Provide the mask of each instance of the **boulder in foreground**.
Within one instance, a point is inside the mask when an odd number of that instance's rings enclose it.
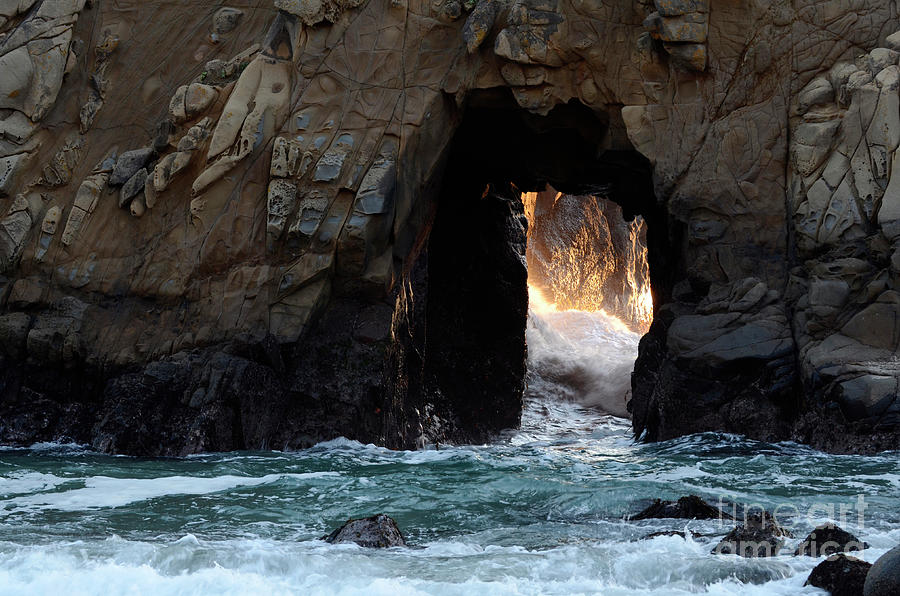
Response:
[[[837,554],[830,557],[814,568],[805,584],[820,588],[829,592],[834,596],[858,596],[863,593],[863,587],[868,573],[872,565],[859,559],[842,554]]]
[[[863,596],[895,596],[900,593],[900,546],[897,546],[880,557],[872,566],[865,580]]]
[[[323,539],[327,542],[333,544],[354,543],[360,546],[374,548],[384,548],[400,546],[407,546],[397,523],[389,516],[381,514],[366,518],[349,520],[342,526]]]

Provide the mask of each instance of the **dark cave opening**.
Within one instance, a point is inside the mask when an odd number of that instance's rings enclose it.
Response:
[[[422,337],[420,375],[408,388],[421,391],[419,402],[432,408],[422,418],[439,420],[444,439],[459,442],[483,442],[500,430],[518,426],[522,411],[526,372],[526,324],[528,317],[528,275],[525,256],[527,222],[521,197],[523,192],[544,191],[548,185],[568,195],[601,195],[617,203],[627,221],[639,215],[647,221],[651,284],[657,303],[669,296],[678,252],[667,249],[674,240],[667,235],[667,216],[654,197],[651,164],[629,144],[617,105],[599,113],[575,101],[557,107],[544,117],[519,109],[508,90],[491,90],[472,97],[452,142],[425,252],[425,264],[418,273],[420,286],[427,288]]]

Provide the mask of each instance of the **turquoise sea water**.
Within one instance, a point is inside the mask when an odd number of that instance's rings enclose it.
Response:
[[[533,348],[531,386],[522,428],[491,445],[395,452],[338,438],[301,452],[244,452],[162,460],[105,456],[75,446],[45,445],[0,451],[0,594],[692,594],[823,594],[802,585],[818,559],[790,556],[794,547],[817,523],[834,520],[873,546],[860,555],[869,562],[900,542],[900,459],[896,452],[873,456],[833,456],[792,444],[761,444],[730,435],[704,434],[653,445],[635,444],[627,422],[570,400],[573,388],[560,386],[559,363],[542,360],[547,354],[579,349],[577,338],[567,349],[533,323],[528,336]],[[626,518],[656,499],[688,495],[779,510],[779,519],[796,534],[777,558],[754,560],[708,554],[730,525],[716,521],[655,520],[629,523]],[[319,539],[347,519],[383,512],[396,518],[411,548],[370,551],[353,545],[330,546]],[[583,335],[626,361],[633,358],[634,338],[600,320],[582,319]],[[565,361],[595,368],[591,388],[615,382],[603,376],[616,369],[616,356],[596,367],[598,359],[573,357]],[[653,531],[686,529],[703,536],[642,538]]]

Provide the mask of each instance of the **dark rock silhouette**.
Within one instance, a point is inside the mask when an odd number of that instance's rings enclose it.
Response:
[[[850,533],[833,524],[824,524],[812,531],[797,548],[794,554],[798,556],[802,555],[815,557],[865,550],[869,545]]]
[[[860,596],[863,592],[863,587],[872,564],[866,562],[856,558],[841,554],[837,554],[830,557],[814,568],[805,584],[817,587],[827,591],[833,596]],[[884,594],[896,595],[897,591],[892,592],[885,592]]]
[[[676,501],[663,501],[658,499],[644,510],[629,519],[634,520],[657,519],[664,518],[689,519],[725,519],[729,520],[734,519],[716,507],[707,503],[697,496],[693,495],[680,498]]]
[[[323,539],[330,544],[354,543],[360,546],[372,548],[384,548],[402,546],[407,545],[398,526],[392,518],[381,513],[371,517],[358,519],[352,519]]]
[[[790,536],[790,532],[778,525],[771,514],[765,512],[761,515],[757,514],[748,516],[744,524],[740,525],[727,534],[713,550],[712,554],[735,554],[748,558],[777,556],[783,544],[785,536]]]

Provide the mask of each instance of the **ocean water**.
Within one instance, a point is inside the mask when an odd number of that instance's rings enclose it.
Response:
[[[860,557],[870,562],[900,542],[900,459],[896,452],[873,456],[833,456],[793,444],[763,444],[732,435],[703,434],[652,445],[634,443],[627,420],[606,415],[596,407],[626,399],[628,365],[634,358],[638,338],[601,313],[534,313],[530,322],[531,370],[523,427],[491,444],[400,453],[339,438],[301,452],[243,452],[163,460],[105,456],[74,445],[36,445],[29,449],[0,449],[0,594],[386,594],[602,594],[606,595],[687,594],[825,594],[802,584],[819,559],[790,556],[795,546],[817,524],[833,520],[872,545]],[[671,520],[627,521],[654,498],[674,498],[697,493],[709,502],[777,510],[779,521],[795,532],[779,557],[752,560],[709,553],[731,526],[730,522]],[[319,539],[348,519],[383,512],[396,518],[411,547],[371,551],[352,545],[328,545]],[[688,536],[643,537],[662,530],[688,530]]]

